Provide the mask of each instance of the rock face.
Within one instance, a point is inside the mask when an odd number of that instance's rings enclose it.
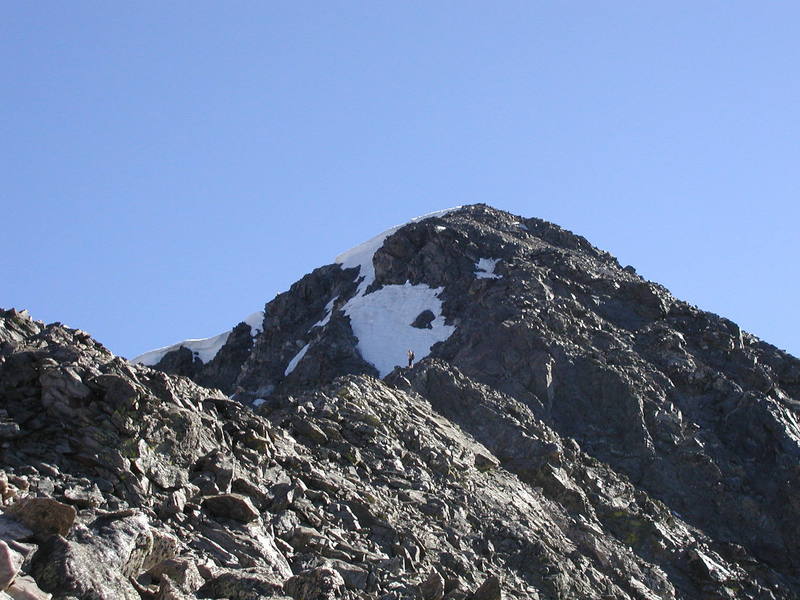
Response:
[[[581,238],[551,224],[476,205],[410,223],[371,241],[345,259],[312,272],[266,306],[263,330],[254,337],[246,322],[235,328],[205,364],[186,348],[164,354],[158,365],[172,376],[113,356],[83,332],[37,322],[14,310],[0,312],[0,543],[4,551],[2,586],[24,585],[58,599],[227,598],[496,600],[502,598],[689,599],[800,598],[800,425],[800,361],[749,335],[727,320],[689,306]],[[408,369],[402,344],[415,344],[415,364]]]

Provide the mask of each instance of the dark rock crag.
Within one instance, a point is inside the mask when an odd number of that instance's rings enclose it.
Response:
[[[365,274],[333,264],[316,270],[266,305],[264,328],[254,339],[246,323],[236,327],[218,354],[205,365],[184,348],[164,356],[157,371],[114,356],[83,332],[37,322],[13,309],[0,315],[0,596],[74,600],[225,598],[492,600],[503,598],[684,599],[799,598],[800,361],[740,330],[733,322],[683,303],[580,237],[551,224],[476,205],[408,224],[388,236],[372,258],[375,274],[366,295],[390,285],[419,284],[441,289],[442,315],[455,331],[411,368],[399,367],[382,379],[361,353],[345,307]],[[428,309],[407,325],[425,332],[437,316]],[[475,267],[490,258],[494,272]]]

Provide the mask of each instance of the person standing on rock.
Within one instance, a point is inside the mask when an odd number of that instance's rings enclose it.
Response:
[[[409,349],[407,353],[408,359],[408,367],[411,367],[413,363],[415,356],[414,352],[413,351]]]

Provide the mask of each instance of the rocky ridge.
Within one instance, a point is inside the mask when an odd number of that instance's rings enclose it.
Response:
[[[14,310],[0,314],[0,413],[2,518],[0,560],[7,557],[7,595],[24,584],[57,598],[402,598],[486,600],[500,598],[798,598],[797,523],[800,361],[742,331],[732,322],[685,304],[578,236],[538,219],[524,219],[478,204],[393,229],[369,258],[375,272],[369,282],[359,268],[321,267],[267,304],[263,330],[253,338],[250,326],[239,326],[207,365],[179,350],[166,354],[157,367],[187,375],[212,388],[117,358],[86,334],[55,324],[45,326]],[[381,380],[355,333],[351,300],[395,285],[440,289],[441,315],[454,332],[411,368],[397,368]],[[423,331],[437,315],[432,305],[407,324]]]

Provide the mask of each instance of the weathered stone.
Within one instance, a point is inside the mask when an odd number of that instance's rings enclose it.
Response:
[[[271,576],[260,574],[256,572],[236,571],[228,571],[218,574],[204,584],[197,592],[197,598],[212,598],[217,599],[226,598],[230,600],[260,600],[264,598],[282,598],[282,585]]]
[[[51,536],[42,543],[31,561],[31,573],[43,590],[61,593],[72,593],[78,596],[92,594],[91,598],[99,600],[137,600],[139,595],[128,579],[175,555],[178,543],[174,536],[151,528],[142,514],[115,518],[111,515],[96,519],[89,528],[78,530],[69,541],[60,536]]]
[[[59,536],[52,536],[45,541],[34,556],[31,565],[31,574],[43,590],[64,595],[71,594],[82,598],[88,597],[98,600],[140,600],[140,596],[118,569],[118,564],[104,562],[90,547],[70,542]]]
[[[432,311],[428,309],[426,309],[419,314],[412,322],[410,325],[413,327],[421,329],[431,329],[432,327],[431,323],[433,322],[436,317]]]
[[[445,594],[445,582],[443,578],[435,569],[432,568],[426,579],[419,585],[420,593],[423,599],[424,600],[442,600]]]
[[[159,513],[162,519],[167,519],[183,512],[186,506],[187,499],[185,491],[181,489],[171,492],[163,503]]]
[[[318,444],[324,444],[328,442],[328,436],[317,426],[313,423],[305,419],[299,418],[294,421],[294,429],[300,434],[307,437]]]
[[[336,559],[329,559],[329,565],[341,575],[347,589],[354,590],[358,590],[362,591],[367,589],[369,578],[369,571],[365,568],[361,566]]]
[[[50,498],[43,498],[31,497],[18,500],[15,504],[7,508],[8,512],[32,530],[37,536],[42,537],[54,534],[64,536],[68,534],[75,520],[76,514],[75,508]]]
[[[160,562],[156,565],[148,570],[147,573],[160,582],[166,578],[171,582],[159,587],[159,593],[167,599],[167,591],[171,592],[177,592],[194,593],[197,589],[203,585],[204,581],[198,570],[196,565],[193,561],[182,558],[171,558]]]
[[[501,585],[499,578],[495,576],[488,577],[474,593],[471,600],[502,600],[503,596]]]
[[[0,514],[0,540],[13,541],[30,539],[34,535],[32,531],[26,527],[18,520],[7,514]]]
[[[345,582],[337,571],[329,567],[317,567],[303,572],[288,579],[284,585],[284,591],[295,600],[333,600],[341,596],[345,586]]]
[[[12,439],[20,437],[22,433],[18,424],[12,421],[4,421],[0,421],[0,439]]]
[[[4,590],[8,588],[14,580],[21,565],[23,557],[10,549],[6,542],[0,540],[0,590]]]
[[[237,494],[220,494],[206,497],[202,500],[202,506],[213,515],[220,517],[236,520],[246,523],[257,519],[260,515],[257,509],[253,505],[248,497]]]
[[[314,528],[308,527],[296,527],[291,531],[286,540],[294,549],[301,552],[311,550],[318,550],[328,544],[327,538]]]
[[[35,581],[30,576],[22,576],[17,578],[14,582],[5,592],[14,600],[48,600],[53,596],[41,590]]]
[[[482,453],[476,453],[474,463],[476,468],[480,471],[486,471],[499,467],[499,462],[492,457]]]

